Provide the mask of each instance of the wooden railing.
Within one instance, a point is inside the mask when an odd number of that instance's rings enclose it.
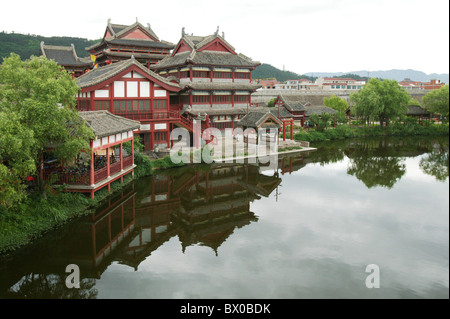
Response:
[[[44,173],[44,181],[48,182],[52,184],[59,185],[65,184],[70,185],[89,185],[89,173],[78,173],[58,172],[51,172],[47,173]]]
[[[133,162],[133,158],[130,154],[130,156],[124,157],[123,160],[123,168],[125,168],[131,166]]]
[[[110,165],[110,175],[112,175],[121,171],[121,162],[119,161],[120,162],[116,162]]]
[[[107,178],[108,176],[107,166],[103,168],[94,172],[94,184],[97,183],[102,180]]]

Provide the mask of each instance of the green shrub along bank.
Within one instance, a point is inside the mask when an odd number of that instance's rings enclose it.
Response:
[[[63,192],[63,186],[47,186],[46,199],[35,193],[29,195],[23,202],[13,207],[8,207],[0,205],[0,254],[4,254],[9,253],[21,247],[31,243],[38,238],[55,229],[75,219],[86,215],[91,212],[105,199],[111,195],[121,190],[132,181],[153,174],[154,169],[165,169],[175,167],[183,166],[183,163],[177,164],[172,163],[169,156],[162,159],[155,160],[151,160],[146,156],[139,152],[135,152],[135,163],[137,166],[134,171],[134,180],[131,174],[124,177],[123,184],[120,179],[110,184],[111,192],[105,187],[95,193],[95,199],[92,199],[86,194]]]
[[[416,124],[398,124],[394,123],[387,126],[373,126],[353,127],[346,125],[342,125],[322,131],[311,130],[307,131],[302,130],[294,135],[294,139],[299,141],[318,142],[327,140],[331,140],[347,138],[370,137],[385,136],[424,136],[449,135],[449,124],[426,124],[422,125]]]

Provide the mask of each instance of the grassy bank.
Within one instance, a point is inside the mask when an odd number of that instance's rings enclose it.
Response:
[[[386,127],[376,126],[353,127],[346,125],[342,125],[322,131],[311,130],[309,131],[301,131],[293,135],[295,140],[313,142],[317,142],[329,140],[333,140],[347,138],[370,137],[387,136],[428,136],[449,135],[449,124],[430,124],[426,125],[412,124],[407,125],[394,123]]]
[[[125,176],[123,185],[119,179],[111,184],[111,194],[106,187],[100,190],[95,193],[95,200],[85,194],[64,192],[62,186],[47,187],[47,199],[35,193],[30,195],[18,206],[11,208],[0,206],[0,254],[8,253],[28,244],[47,233],[60,227],[75,219],[86,215],[93,211],[102,201],[111,195],[121,190],[128,184],[133,181],[131,174]],[[153,161],[140,153],[135,153],[135,163],[137,166],[134,171],[135,174],[134,179],[138,179],[153,174],[154,169],[164,169],[182,166],[185,164],[173,164],[169,157]]]

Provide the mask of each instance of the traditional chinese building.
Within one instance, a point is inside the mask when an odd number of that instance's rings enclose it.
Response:
[[[305,114],[307,110],[306,106],[311,104],[304,101],[303,96],[299,95],[281,95],[276,98],[274,105],[277,109],[284,108],[289,112],[294,120],[300,122],[301,127],[304,127],[305,119]]]
[[[171,100],[171,106],[177,105],[184,110],[186,117],[192,119],[197,118],[218,129],[233,128],[235,123],[246,114],[246,108],[251,103],[251,94],[261,86],[252,82],[252,72],[260,63],[254,61],[242,54],[238,54],[233,46],[225,40],[224,35],[220,36],[217,30],[214,34],[207,36],[197,36],[186,34],[183,27],[182,36],[171,55],[166,57],[158,63],[150,67],[160,75],[169,78],[176,78],[183,90],[178,94],[173,96]]]
[[[73,44],[70,46],[63,46],[45,45],[44,42],[41,42],[40,47],[39,56],[43,56],[50,60],[53,60],[66,69],[66,71],[73,74],[73,77],[77,77],[83,74],[87,71],[93,66],[93,62],[88,58],[80,58],[78,57]]]
[[[157,63],[170,53],[175,46],[172,43],[159,39],[148,23],[146,27],[137,21],[131,25],[112,24],[109,18],[107,26],[101,41],[91,46],[86,48],[88,52],[96,57],[96,62],[100,66],[129,59],[133,56],[141,63],[148,67],[153,64]]]
[[[133,172],[135,167],[134,162],[134,137],[133,130],[138,129],[140,125],[139,122],[131,120],[111,114],[107,111],[96,111],[92,112],[80,112],[79,116],[93,132],[95,137],[90,142],[90,149],[89,153],[81,153],[70,163],[62,163],[56,166],[51,164],[55,161],[51,159],[42,162],[40,171],[42,180],[58,185],[65,184],[68,191],[76,192],[89,193],[94,199],[94,193],[104,187],[110,188],[111,183],[119,179],[123,182],[124,176]],[[123,143],[130,142],[131,153],[124,152]]]
[[[180,85],[158,75],[132,57],[130,59],[104,66],[90,71],[77,79],[77,83],[81,90],[78,95],[78,110],[83,111],[91,111],[106,110],[113,114],[141,122],[140,126],[133,134],[138,134],[146,149],[152,149],[156,146],[171,147],[170,134],[175,125],[187,128],[192,131],[192,124],[182,117],[177,105],[170,107],[170,94],[177,94],[181,89]]]

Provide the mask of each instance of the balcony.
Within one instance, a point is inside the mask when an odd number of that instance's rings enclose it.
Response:
[[[67,169],[60,169],[51,171],[49,170],[44,171],[43,177],[45,182],[55,185],[62,185],[64,184],[74,186],[87,186],[91,185],[89,170],[88,166],[84,165],[81,165]],[[120,158],[109,166],[109,173],[108,170],[108,166],[102,166],[107,164],[106,163],[100,164],[100,167],[96,167],[94,171],[94,177],[93,184],[97,184],[107,179],[112,176],[119,175],[122,170],[127,170],[133,166],[133,157],[130,155],[123,158],[121,163]],[[98,166],[98,160],[96,164]]]

